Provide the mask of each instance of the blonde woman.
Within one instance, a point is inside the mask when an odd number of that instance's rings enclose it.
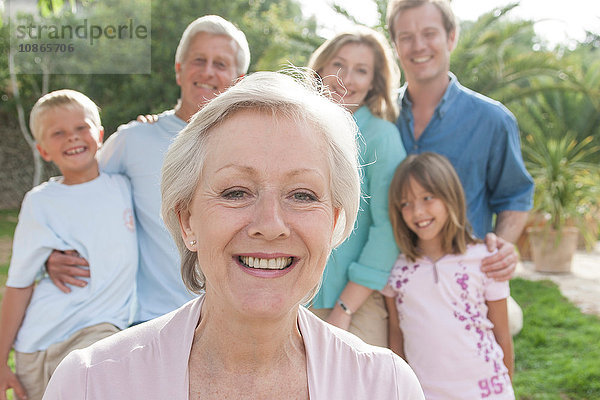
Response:
[[[395,121],[397,114],[395,102],[395,85],[399,80],[399,71],[393,60],[392,52],[383,35],[367,27],[357,27],[352,31],[339,34],[327,41],[314,52],[308,66],[318,74],[335,99],[353,114],[361,135],[358,141],[359,159],[363,169],[362,191],[363,195],[355,228],[350,238],[333,252],[327,264],[322,286],[312,304],[313,312],[328,322],[354,333],[368,343],[387,347],[387,314],[382,296],[378,291],[385,286],[390,269],[398,253],[388,216],[387,193],[394,171],[406,155],[397,128],[389,121]]]

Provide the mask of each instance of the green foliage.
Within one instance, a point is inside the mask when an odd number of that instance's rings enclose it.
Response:
[[[534,20],[507,20],[506,17],[519,3],[514,3],[481,15],[475,22],[466,22],[462,24],[458,44],[451,57],[451,69],[465,86],[508,105],[514,101],[557,86],[557,81],[560,70],[555,54],[542,48],[533,28]]]
[[[323,41],[316,33],[316,23],[314,19],[304,20],[299,4],[294,0],[233,0],[217,2],[209,0],[174,0],[167,3],[152,1],[151,56],[151,75],[51,75],[48,90],[71,88],[82,91],[102,107],[102,119],[107,135],[115,131],[118,126],[135,118],[138,114],[157,113],[175,106],[179,95],[179,88],[176,84],[174,70],[174,56],[177,45],[185,27],[197,17],[208,14],[217,14],[231,21],[244,31],[248,39],[252,54],[250,70],[277,70],[290,63],[304,66],[311,52]],[[29,111],[34,103],[43,93],[42,75],[18,75],[24,108]],[[14,100],[4,68],[0,68],[0,96],[6,95],[1,112],[5,112],[9,115],[14,115]],[[0,45],[8,47],[8,27],[0,27]],[[40,0],[40,6],[54,13],[54,0]],[[85,5],[98,8],[106,7],[107,1],[87,1]],[[59,6],[56,2],[56,9],[62,10],[61,18],[66,18],[68,5],[64,2]],[[0,63],[7,65],[6,55],[4,51],[0,55]],[[106,61],[118,63],[118,59]]]
[[[18,216],[18,211],[14,210],[0,210],[0,238],[5,238],[9,237],[12,238],[14,231],[16,227]]]
[[[41,15],[45,17],[52,15],[56,15],[54,16],[60,15],[61,10],[64,5],[64,0],[38,0],[38,7]]]
[[[11,243],[17,223],[18,217],[18,211],[14,210],[0,210],[0,241],[3,243],[0,243],[0,294],[4,287],[7,278],[9,262],[10,248],[9,244]]]
[[[583,44],[573,52],[563,54],[560,76],[566,84],[563,88],[543,91],[513,104],[514,110],[518,118],[523,137],[523,153],[528,169],[536,181],[534,208],[549,215],[552,229],[558,229],[568,223],[577,225],[584,236],[588,245],[594,241],[594,224],[589,222],[600,210],[600,169],[598,165],[600,158],[600,103],[597,98],[600,93],[600,52]]]
[[[558,76],[557,88],[539,92],[534,96],[522,99],[517,102],[513,103],[513,109],[518,116],[521,129],[525,136],[534,131],[543,132],[545,136],[554,137],[560,137],[564,132],[571,131],[580,142],[591,136],[594,145],[600,145],[600,44],[591,37],[587,41],[582,43],[573,51],[560,47],[555,51],[561,55],[558,59],[560,70]],[[590,161],[600,163],[600,153],[590,155]]]
[[[511,294],[524,310],[524,328],[515,338],[515,371],[513,383],[517,398],[522,400],[545,399],[591,399],[600,398],[600,347],[595,345],[600,334],[600,319],[596,316],[585,315],[563,297],[555,284],[549,281],[533,282],[515,278],[511,283]]]
[[[538,131],[535,131],[525,137],[523,149],[528,169],[536,183],[534,202],[534,208],[538,211],[549,215],[551,228],[558,231],[569,221],[578,224],[583,223],[583,217],[597,199],[594,195],[595,190],[593,186],[584,185],[579,178],[588,175],[597,177],[596,182],[600,181],[600,170],[596,164],[587,161],[589,157],[600,150],[600,146],[592,145],[593,138],[589,136],[579,142],[572,131],[568,131],[561,137],[549,137]]]

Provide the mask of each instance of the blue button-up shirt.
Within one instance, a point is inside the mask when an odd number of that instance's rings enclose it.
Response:
[[[480,238],[492,230],[493,215],[507,210],[520,211],[528,211],[532,206],[534,184],[524,165],[520,147],[520,139],[516,120],[510,111],[500,103],[462,86],[454,75],[449,73],[450,82],[428,125],[416,141],[414,134],[414,120],[412,112],[412,105],[406,85],[400,89],[399,100],[401,111],[397,124],[405,148],[408,154],[417,154],[428,151],[444,155],[448,158],[458,173],[466,194],[468,217],[475,235]]]

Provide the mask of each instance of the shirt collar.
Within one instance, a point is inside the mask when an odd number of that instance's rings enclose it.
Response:
[[[449,79],[450,81],[446,90],[442,98],[436,108],[435,112],[442,118],[445,114],[452,103],[452,101],[460,91],[460,84],[455,76],[452,72],[448,72]],[[399,95],[401,111],[404,115],[404,113],[412,110],[412,104],[407,91],[407,84],[405,83],[399,90]]]

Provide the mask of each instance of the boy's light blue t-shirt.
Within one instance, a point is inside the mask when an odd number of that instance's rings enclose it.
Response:
[[[135,295],[135,277],[138,259],[135,220],[132,209],[130,186],[126,178],[120,175],[103,174],[91,181],[75,185],[63,185],[55,178],[36,187],[26,194],[19,216],[19,221],[14,235],[13,250],[7,283],[9,287],[23,288],[29,286],[42,276],[35,288],[14,345],[16,351],[29,353],[46,349],[52,344],[63,341],[80,329],[100,323],[110,323],[122,329],[129,325],[131,304]],[[63,250],[75,250],[89,262],[91,276],[86,287],[71,287],[71,293],[66,294],[60,291],[44,273],[46,260],[54,249]]]

